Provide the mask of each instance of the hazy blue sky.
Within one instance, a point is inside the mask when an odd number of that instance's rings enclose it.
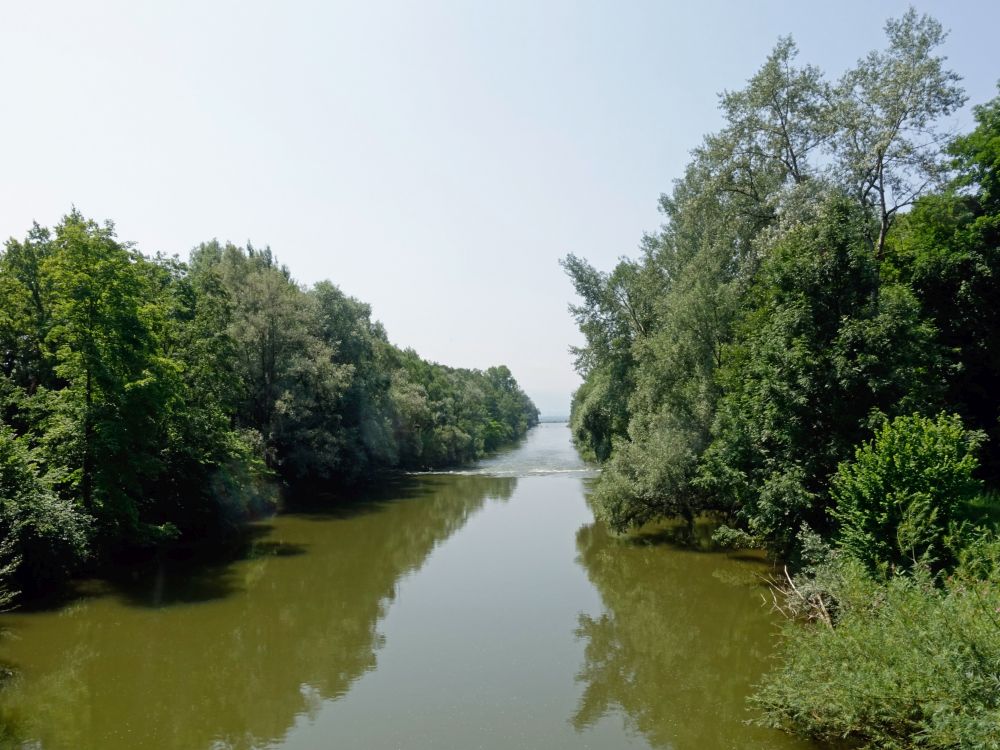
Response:
[[[882,22],[907,8],[900,2],[435,2],[18,2],[0,7],[0,236],[23,235],[33,219],[50,226],[75,203],[90,218],[115,220],[121,239],[134,240],[144,252],[185,253],[199,241],[215,238],[270,246],[304,284],[327,278],[371,305],[394,341],[448,365],[482,367],[505,361],[545,413],[565,413],[577,382],[566,347],[580,340],[566,307],[573,293],[556,260],[572,251],[607,269],[659,223],[656,201],[678,175],[703,134],[718,127],[717,92],[740,87],[764,59],[779,34],[793,33],[804,60],[835,76],[882,40]],[[999,72],[996,32],[1000,25],[1000,2],[917,3],[952,29],[946,52],[975,103],[993,97]],[[956,123],[964,129],[972,122],[967,112]]]

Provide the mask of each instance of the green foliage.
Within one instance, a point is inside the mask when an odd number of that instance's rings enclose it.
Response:
[[[399,444],[399,466],[412,469],[426,469],[460,464],[472,460],[524,435],[538,420],[537,410],[515,381],[507,367],[501,366],[482,371],[452,368],[422,360],[411,350],[393,352],[399,368],[393,375],[390,398],[394,414],[395,433]]]
[[[972,110],[978,126],[970,133],[956,138],[949,150],[955,159],[955,166],[959,171],[957,182],[959,186],[973,188],[976,192],[977,202],[988,212],[994,215],[993,220],[984,218],[983,223],[996,224],[995,215],[1000,205],[1000,99],[994,99],[989,102],[975,106]]]
[[[721,107],[730,126],[729,143],[740,144],[737,156],[745,161],[741,174],[750,172],[746,167],[756,159],[776,170],[780,178],[800,185],[813,176],[809,160],[810,154],[820,149],[829,134],[829,103],[831,91],[818,68],[811,66],[797,68],[793,66],[799,50],[791,37],[780,38],[765,63],[743,90],[725,93],[721,99]]]
[[[596,494],[598,511],[619,530],[660,516],[722,511],[730,526],[783,555],[795,555],[800,524],[831,534],[829,478],[881,417],[955,409],[977,429],[999,430],[997,356],[992,243],[968,228],[989,211],[967,205],[989,180],[996,108],[978,108],[979,134],[955,141],[949,159],[937,122],[965,101],[956,76],[936,52],[946,36],[939,23],[912,10],[885,25],[887,46],[864,57],[836,83],[828,83],[813,66],[797,66],[795,42],[784,37],[744,88],[721,96],[724,128],[706,137],[684,174],[660,201],[666,224],[644,240],[641,259],[624,259],[608,274],[571,255],[563,262],[582,302],[571,307],[587,343],[576,356],[583,383],[573,398],[572,428],[578,445],[605,464]],[[962,172],[942,226],[931,190],[946,173],[951,157]],[[912,217],[901,213],[916,202]]]
[[[762,711],[762,723],[826,741],[845,741],[867,748],[997,749],[1000,745],[1000,672],[1000,580],[957,576],[941,590],[924,572],[912,577],[893,576],[883,583],[872,581],[859,563],[843,560],[830,567],[824,582],[838,604],[836,627],[786,623],[780,666],[766,678],[752,702]]]
[[[162,416],[170,411],[177,394],[176,366],[161,355],[157,337],[160,313],[134,250],[116,241],[111,224],[100,227],[73,212],[55,230],[51,252],[39,269],[49,293],[49,327],[42,343],[54,362],[53,417],[70,423],[73,429],[61,431],[68,444],[49,447],[61,455],[71,456],[64,491],[78,494],[85,509],[99,519],[100,530],[119,536],[145,532],[135,501],[142,493],[145,481],[162,471],[158,450],[162,435]]]
[[[63,581],[87,555],[91,521],[68,501],[58,497],[38,474],[25,445],[15,437],[9,428],[0,423],[0,555],[2,562],[0,573],[0,604],[6,603],[15,591],[34,592]]]
[[[322,482],[356,482],[390,470],[446,466],[472,460],[520,437],[537,422],[538,412],[505,366],[480,371],[445,368],[393,347],[368,307],[325,281],[308,290],[297,284],[269,250],[209,242],[193,250],[189,264],[163,256],[149,259],[116,238],[112,224],[98,225],[73,211],[52,231],[35,226],[23,241],[9,240],[0,259],[0,418],[7,425],[0,437],[5,472],[0,515],[0,571],[22,589],[41,588],[68,575],[90,541],[99,559],[130,548],[220,539],[248,520],[277,508],[277,482],[300,485]]]
[[[949,190],[922,198],[900,222],[890,239],[888,258],[894,272],[915,289],[925,314],[937,324],[950,373],[946,397],[948,403],[971,428],[985,431],[990,438],[985,447],[984,466],[986,476],[995,482],[1000,476],[1000,415],[996,395],[1000,390],[1000,310],[994,302],[1000,294],[1000,192],[1000,98],[974,109],[978,125],[970,134],[957,138],[948,151],[955,157],[956,177]]]
[[[934,53],[948,36],[940,23],[927,15],[920,15],[911,7],[901,18],[889,20],[885,25],[887,48],[871,52],[843,76],[834,89],[831,116],[835,163],[840,182],[865,205],[871,207],[877,220],[878,232],[872,234],[872,244],[877,256],[881,258],[888,232],[900,211],[914,202],[929,185],[940,184],[948,166],[939,147],[944,138],[936,126],[941,118],[953,114],[965,101],[958,74],[944,68],[945,58]]]
[[[977,533],[973,533],[959,552],[959,558],[958,571],[960,575],[977,580],[1000,580],[1000,537],[994,532],[984,529],[979,529]]]
[[[948,537],[957,534],[956,524],[962,507],[982,489],[974,475],[977,465],[975,452],[982,439],[982,434],[965,431],[959,416],[942,414],[934,420],[916,415],[899,417],[885,424],[876,434],[874,439],[858,447],[853,460],[841,464],[831,482],[831,494],[836,503],[831,515],[840,523],[839,544],[844,550],[872,569],[913,566],[919,563],[945,565],[953,554]]]
[[[846,740],[870,747],[998,748],[1000,637],[997,541],[990,531],[971,527],[996,517],[994,494],[1000,471],[1000,98],[974,109],[977,128],[949,143],[938,124],[966,101],[957,77],[937,52],[946,35],[938,21],[911,10],[886,24],[886,47],[868,54],[833,84],[811,66],[797,67],[795,43],[784,38],[742,89],[722,94],[723,129],[705,138],[682,177],[660,201],[665,224],[643,240],[642,255],[604,273],[572,255],[563,263],[582,302],[571,307],[587,343],[575,352],[583,382],[573,398],[572,429],[578,446],[605,465],[594,493],[596,511],[618,532],[662,516],[691,518],[706,511],[724,517],[718,540],[732,546],[762,545],[800,571],[782,609],[822,624],[788,626],[782,667],[763,686],[757,700],[769,724],[828,740]],[[986,438],[981,469],[974,455]]]
[[[576,356],[576,368],[586,381],[574,396],[571,415],[571,427],[576,441],[584,452],[604,461],[611,455],[613,440],[626,434],[628,425],[628,399],[633,386],[632,371],[634,367],[632,347],[637,335],[643,332],[649,312],[638,309],[632,301],[640,296],[634,265],[622,262],[612,274],[602,274],[585,261],[570,254],[562,263],[584,304],[570,306],[570,310],[587,339],[587,347],[572,350]]]
[[[622,434],[625,430],[624,421],[625,411],[619,399],[609,393],[610,389],[622,383],[604,373],[595,373],[591,374],[575,393],[572,403],[570,421],[573,438],[581,452],[590,460],[605,461],[611,456],[613,436]]]
[[[852,446],[866,435],[872,411],[895,413],[934,403],[939,377],[933,327],[920,319],[918,305],[907,287],[879,283],[874,257],[865,239],[866,216],[845,199],[830,199],[820,207],[817,218],[790,231],[771,250],[759,270],[749,306],[738,330],[738,343],[729,348],[718,378],[724,390],[713,429],[713,438],[701,461],[699,483],[741,526],[780,553],[787,554],[795,545],[795,535],[803,522],[821,531],[829,526],[824,510],[827,481],[839,462],[851,456]]]
[[[959,171],[951,188],[922,198],[889,234],[882,284],[904,283],[912,289],[923,316],[936,327],[941,370],[950,372],[939,400],[958,413],[935,418],[909,414],[882,425],[873,439],[857,448],[854,461],[842,463],[831,483],[841,532],[833,540],[844,548],[830,560],[795,581],[800,592],[822,591],[836,617],[834,628],[789,623],[782,647],[782,666],[768,677],[756,699],[767,724],[823,739],[853,741],[868,747],[1000,748],[996,727],[1000,724],[998,669],[1000,662],[999,543],[995,532],[982,528],[970,532],[968,522],[996,524],[994,492],[982,493],[978,475],[997,481],[998,385],[996,298],[998,204],[996,200],[998,101],[976,109],[978,127],[951,147]],[[976,451],[986,432],[988,436],[985,472],[977,471]],[[934,566],[955,570],[949,578],[930,577]],[[909,575],[884,576],[888,567]]]
[[[622,441],[604,471],[605,476],[596,489],[593,496],[602,517],[616,530],[638,527],[651,519],[666,517],[681,517],[691,521],[699,508],[692,482],[694,476],[696,456],[691,446],[696,438],[670,427],[652,428],[651,435],[640,441]]]

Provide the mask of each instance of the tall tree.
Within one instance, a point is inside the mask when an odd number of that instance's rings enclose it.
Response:
[[[74,210],[55,228],[51,252],[41,266],[45,284],[50,291],[49,314],[52,321],[43,344],[55,364],[54,375],[66,386],[54,392],[56,407],[47,433],[70,469],[67,478],[71,487],[78,487],[84,509],[98,517],[112,536],[138,530],[142,484],[162,469],[158,452],[162,416],[170,411],[177,387],[176,364],[161,355],[156,334],[162,312],[151,298],[148,279],[139,268],[146,261],[130,246],[117,241],[112,224],[99,226]]]
[[[870,238],[877,257],[881,259],[889,229],[901,210],[910,205],[930,188],[940,184],[947,172],[948,164],[942,150],[952,134],[937,127],[940,118],[950,115],[963,105],[966,99],[957,74],[944,66],[945,58],[935,53],[948,36],[940,23],[927,15],[918,15],[912,6],[902,18],[889,20],[885,27],[889,46],[883,51],[873,51],[844,75],[835,88],[833,98],[834,155],[839,179],[863,205],[873,207],[878,221],[876,233]]]
[[[817,151],[824,147],[829,138],[829,85],[825,82],[819,69],[810,65],[798,69],[794,64],[798,49],[792,37],[781,37],[763,65],[741,90],[725,93],[721,96],[720,107],[727,122],[725,130],[713,140],[718,146],[729,150],[729,160],[734,168],[730,173],[735,181],[742,174],[746,191],[759,199],[764,197],[760,191],[761,172],[775,170],[794,184],[801,184],[813,175],[816,167],[811,161]]]

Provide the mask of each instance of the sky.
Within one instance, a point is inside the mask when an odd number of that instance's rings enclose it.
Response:
[[[52,226],[74,205],[90,218],[115,222],[120,239],[134,241],[142,252],[186,255],[194,245],[213,238],[270,247],[301,284],[328,279],[371,306],[393,342],[446,365],[482,368],[505,362],[545,415],[568,414],[571,393],[579,383],[568,348],[582,340],[567,309],[574,291],[557,260],[573,252],[608,270],[620,256],[635,256],[642,234],[659,228],[658,203],[705,134],[719,128],[718,93],[740,88],[764,60],[779,35],[792,34],[801,49],[800,62],[818,65],[833,79],[869,50],[883,46],[883,22],[906,11],[907,3],[893,2],[545,1],[188,2],[0,1],[0,238],[24,235],[33,221]],[[943,52],[963,79],[971,105],[994,97],[1000,72],[995,46],[1000,2],[916,2],[951,31]],[[967,107],[951,123],[961,131],[973,124]]]

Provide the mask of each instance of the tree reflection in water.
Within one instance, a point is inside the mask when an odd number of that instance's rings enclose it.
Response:
[[[759,595],[763,585],[759,575],[768,569],[762,558],[710,552],[711,525],[699,523],[690,533],[684,527],[667,525],[627,537],[615,537],[599,522],[580,528],[577,538],[579,560],[602,599],[604,612],[596,617],[581,614],[577,634],[585,643],[585,661],[576,678],[585,688],[571,723],[581,732],[607,717],[620,716],[629,731],[642,735],[652,747],[682,750],[713,750],[725,748],[793,748],[806,746],[779,733],[748,728],[744,723],[750,718],[745,701],[753,682],[766,667],[775,624]]]
[[[249,546],[246,559],[212,569],[191,570],[169,565],[127,585],[109,586],[58,611],[5,615],[0,623],[11,635],[2,645],[3,656],[24,670],[3,691],[4,712],[18,735],[5,743],[13,748],[30,739],[48,749],[113,748],[260,748],[283,737],[298,715],[314,713],[323,702],[343,696],[360,676],[374,668],[382,641],[378,628],[403,576],[418,569],[435,547],[457,531],[491,498],[509,499],[518,480],[483,476],[417,477],[384,497],[372,496],[361,502],[335,504],[324,511],[294,513],[273,519]]]

